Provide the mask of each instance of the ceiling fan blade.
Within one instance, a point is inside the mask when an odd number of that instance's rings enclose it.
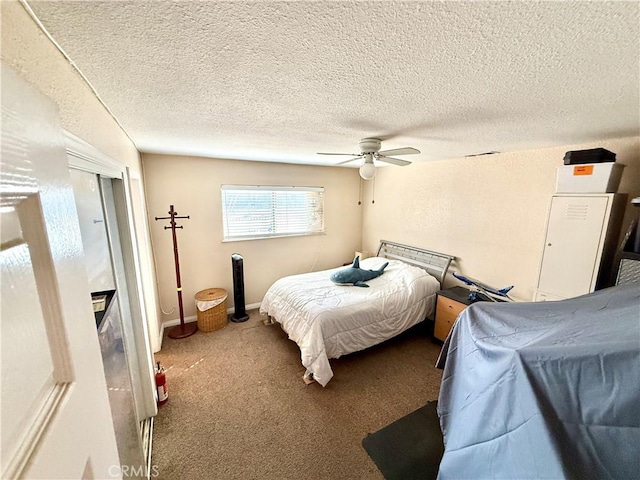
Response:
[[[406,166],[411,164],[411,162],[406,160],[391,157],[381,156],[377,156],[377,160],[399,166]]]
[[[356,156],[356,157],[340,162],[339,162],[333,165],[341,165],[352,162],[352,161],[359,160],[363,157],[361,156]]]
[[[414,148],[410,147],[405,147],[403,148],[402,148],[386,150],[378,152],[379,155],[398,155],[417,154],[421,153],[420,151]]]
[[[331,153],[319,152],[316,154],[323,155],[342,155],[355,156],[359,154],[347,153]]]

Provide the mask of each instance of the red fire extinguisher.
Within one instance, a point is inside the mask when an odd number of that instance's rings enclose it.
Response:
[[[166,376],[163,368],[160,364],[160,362],[157,362],[157,367],[155,375],[156,389],[157,387],[158,405],[160,406],[164,404],[168,401],[168,392],[166,382]]]

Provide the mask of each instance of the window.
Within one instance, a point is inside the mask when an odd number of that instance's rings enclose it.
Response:
[[[324,187],[254,186],[222,185],[222,200],[224,241],[239,240],[324,233]]]

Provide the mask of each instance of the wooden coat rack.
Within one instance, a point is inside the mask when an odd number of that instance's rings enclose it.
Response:
[[[176,219],[189,219],[189,216],[179,216],[174,209],[174,205],[170,205],[169,213],[170,217],[155,217],[156,222],[158,220],[170,219],[170,225],[164,227],[165,230],[170,229],[172,230],[173,245],[176,277],[178,301],[180,320],[180,325],[174,327],[169,331],[168,336],[173,339],[178,339],[185,338],[194,334],[197,330],[197,322],[192,322],[185,324],[184,318],[180,270],[176,229],[181,229],[184,227],[176,225]]]

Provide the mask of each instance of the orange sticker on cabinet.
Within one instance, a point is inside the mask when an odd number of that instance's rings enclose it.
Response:
[[[593,173],[593,165],[584,165],[582,166],[575,166],[573,170],[573,174],[574,176],[585,175],[592,175]]]

